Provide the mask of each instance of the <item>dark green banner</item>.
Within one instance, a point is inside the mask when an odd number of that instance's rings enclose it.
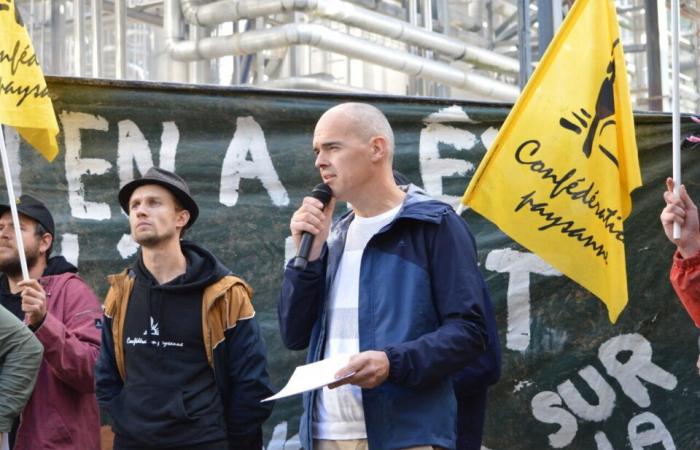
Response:
[[[187,237],[203,243],[256,289],[254,304],[267,342],[270,371],[277,389],[283,386],[295,366],[303,362],[304,353],[285,350],[277,332],[276,302],[285,259],[290,252],[288,220],[303,198],[319,180],[311,147],[314,124],[322,113],[333,105],[348,100],[370,102],[385,112],[396,133],[395,167],[430,194],[455,205],[508,112],[508,105],[397,97],[329,95],[236,89],[49,79],[49,85],[61,128],[59,157],[50,165],[11,132],[6,133],[18,189],[47,201],[57,221],[57,250],[79,266],[81,273],[101,296],[107,291],[106,276],[131,263],[136,250],[117,200],[118,187],[154,165],[176,171],[188,181],[202,213]],[[492,293],[502,343],[504,368],[502,379],[491,391],[484,444],[490,450],[563,448],[576,449],[700,449],[700,381],[695,364],[698,357],[698,333],[677,300],[667,279],[673,247],[665,238],[659,222],[665,178],[671,173],[670,116],[640,115],[635,119],[644,186],[633,193],[634,208],[625,230],[630,301],[616,325],[610,325],[604,304],[470,211],[463,215],[477,238],[481,266]],[[296,449],[300,397],[279,401],[266,427],[267,449]],[[700,201],[700,150],[684,150],[684,179],[692,195]],[[682,132],[691,133],[694,125],[686,125]],[[533,128],[557,125],[533,123]]]

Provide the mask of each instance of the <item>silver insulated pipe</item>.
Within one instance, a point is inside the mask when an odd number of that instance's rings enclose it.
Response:
[[[181,5],[184,18],[188,23],[201,26],[213,26],[227,22],[292,12],[304,12],[321,18],[328,19],[397,40],[401,42],[430,50],[454,60],[462,60],[483,68],[491,69],[504,73],[519,74],[519,60],[492,51],[465,43],[457,39],[449,37],[380,13],[374,12],[342,0],[223,0],[199,6],[192,0],[182,0]]]
[[[252,31],[229,36],[204,38],[198,41],[173,42],[169,45],[171,58],[180,61],[192,61],[200,59],[210,59],[224,56],[253,54],[266,49],[279,48],[295,45],[307,45],[359,59],[408,74],[436,81],[451,86],[468,90],[490,98],[513,102],[519,96],[519,89],[515,86],[474,73],[466,73],[461,70],[446,64],[382,46],[362,39],[332,30],[322,25],[293,23],[273,28]]]

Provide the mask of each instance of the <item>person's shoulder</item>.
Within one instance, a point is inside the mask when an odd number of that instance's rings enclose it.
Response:
[[[72,299],[79,299],[87,297],[97,300],[97,298],[91,285],[77,273],[62,273],[64,274],[51,275],[44,278],[47,279],[46,288],[56,292],[56,295]]]
[[[240,276],[230,272],[224,275],[216,281],[205,288],[205,295],[219,295],[227,291],[242,291],[252,298],[252,296],[254,291],[250,284]]]
[[[48,275],[42,276],[40,280],[41,284],[46,288],[60,289],[65,287],[68,284],[87,284],[77,273],[69,272],[64,272],[64,273]]]
[[[232,287],[237,285],[249,288],[250,284],[241,276],[232,272],[222,277],[219,281],[225,283],[225,285]]]
[[[413,192],[409,191],[405,200],[403,209],[399,212],[399,217],[416,219],[434,223],[441,223],[447,215],[451,215],[457,217],[453,208],[448,204],[440,200],[435,199],[427,195],[422,191]]]
[[[47,275],[41,279],[46,280],[47,284],[52,283],[56,286],[61,286],[70,285],[71,287],[84,286],[90,288],[90,286],[84,278],[77,273],[69,272],[53,275]]]

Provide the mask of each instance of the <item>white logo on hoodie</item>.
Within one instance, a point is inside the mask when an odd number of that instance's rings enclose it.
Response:
[[[159,324],[156,322],[154,320],[151,316],[150,318],[150,331],[151,329],[150,335],[153,336],[159,336]],[[148,334],[148,330],[143,331],[143,335],[147,335]]]
[[[185,347],[183,342],[162,341],[159,339],[153,339],[149,341],[147,339],[140,337],[127,337],[126,340],[127,345],[131,345],[133,346],[149,344],[152,346],[167,348],[168,347]],[[150,337],[159,337],[159,323],[155,321],[152,317],[150,317]],[[145,336],[149,335],[149,330],[147,329],[141,334]]]

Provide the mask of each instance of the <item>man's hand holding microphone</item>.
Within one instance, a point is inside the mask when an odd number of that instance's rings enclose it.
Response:
[[[307,262],[317,260],[320,256],[324,244],[328,237],[336,201],[330,188],[322,182],[314,188],[310,196],[304,198],[301,206],[293,215],[290,224],[290,228],[297,253],[293,263],[294,267],[302,270],[306,268]]]
[[[314,188],[311,195],[304,198],[301,206],[293,215],[290,224],[290,228],[297,253],[292,265],[297,269],[304,270],[308,262],[317,260],[320,256],[324,245],[328,237],[332,223],[332,219],[336,201],[330,188],[322,183]],[[389,374],[389,359],[384,351],[366,351],[352,356],[349,364],[338,371],[336,375],[339,381],[330,385],[331,389],[347,384],[353,384],[365,388],[373,388],[384,382]]]

